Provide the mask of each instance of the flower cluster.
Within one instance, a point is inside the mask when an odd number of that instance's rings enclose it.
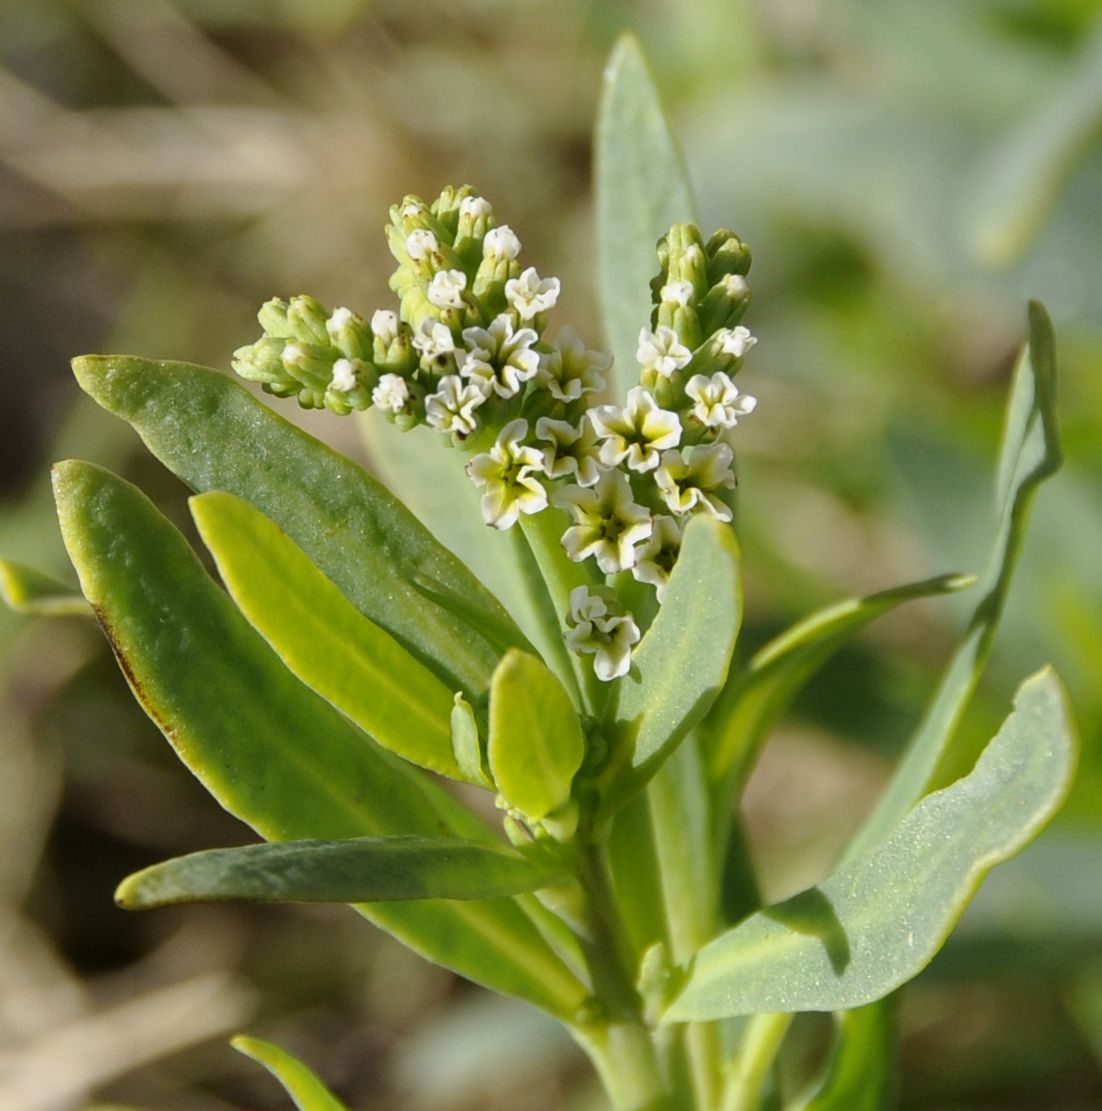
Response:
[[[446,189],[431,205],[413,196],[392,208],[386,237],[398,266],[390,280],[400,309],[377,311],[368,320],[344,307],[329,312],[310,296],[270,301],[259,312],[263,338],[235,353],[234,369],[272,393],[342,414],[375,406],[403,429],[426,423],[472,454],[466,472],[480,489],[485,524],[501,530],[550,507],[565,511],[562,550],[574,562],[592,559],[605,577],[625,573],[654,588],[661,602],[688,518],[700,512],[730,521],[729,491],[735,484],[732,449],[724,437],[756,404],[733,381],[755,339],[740,323],[748,298],[749,251],[734,233],[721,230],[705,242],[693,225],[676,224],[658,245],[660,272],[652,283],[653,313],[638,339],[639,380],[621,405],[600,403],[611,356],[588,348],[569,326],[547,337],[547,317],[558,301],[561,282],[520,264],[521,242],[509,226],[497,224],[491,204],[469,187]],[[564,636],[575,653],[593,655],[597,677],[608,681],[626,673],[639,628],[608,586],[595,593],[573,592]]]

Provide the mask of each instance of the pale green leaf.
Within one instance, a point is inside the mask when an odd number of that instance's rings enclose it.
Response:
[[[1061,457],[1055,411],[1056,372],[1052,326],[1043,308],[1035,302],[1029,305],[1030,340],[1018,364],[1011,393],[997,469],[996,492],[996,532],[988,564],[979,584],[980,598],[962,641],[944,673],[934,697],[884,795],[848,847],[843,860],[852,860],[888,833],[927,789],[948,747],[986,664],[1024,537],[1031,502],[1040,483],[1059,468]]]
[[[1052,670],[1044,670],[1021,685],[1013,711],[968,776],[922,800],[882,842],[817,886],[755,913],[709,943],[697,954],[684,985],[665,1014],[668,1021],[708,1020],[753,1013],[848,1009],[876,1001],[918,974],[936,954],[986,872],[1021,849],[1050,819],[1066,796],[1074,769],[1075,743],[1065,692]]]
[[[16,561],[0,560],[0,598],[12,611],[40,616],[90,616],[91,612],[86,601],[77,591],[34,568]]]
[[[455,839],[396,836],[325,840],[304,840],[202,851],[151,866],[127,877],[116,890],[116,902],[125,909],[137,910],[189,902],[325,902],[346,903],[430,899],[488,899],[528,892],[566,878],[561,868],[545,866],[504,848]]]
[[[294,1102],[299,1111],[346,1111],[346,1107],[332,1095],[317,1076],[309,1068],[286,1052],[273,1044],[251,1037],[239,1036],[232,1039],[230,1044],[237,1050],[263,1066],[277,1079]]]
[[[484,765],[484,755],[477,722],[472,706],[457,692],[454,697],[450,718],[452,750],[462,778],[477,785],[492,789],[494,785],[492,780],[487,776]]]
[[[674,223],[695,221],[695,208],[682,156],[673,138],[650,70],[637,40],[629,33],[618,41],[606,69],[595,134],[595,176],[598,280],[606,337],[614,355],[612,394],[621,397],[637,376],[635,355],[640,328],[650,327],[651,297],[649,282],[658,271],[656,243]]]
[[[569,801],[572,781],[584,758],[585,742],[574,706],[559,680],[539,659],[514,649],[505,655],[492,677],[491,688],[488,757],[495,784],[508,802],[534,820],[542,819]]]
[[[221,579],[240,610],[283,660],[290,671],[368,733],[384,748],[418,765],[455,778],[461,778],[452,750],[450,720],[454,693],[389,634],[362,614],[275,523],[236,495],[215,491],[193,497],[189,503],[201,538],[214,557]]]

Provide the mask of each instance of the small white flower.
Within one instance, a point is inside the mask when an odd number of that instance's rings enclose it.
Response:
[[[488,328],[475,327],[464,329],[463,335],[466,351],[460,361],[459,368],[461,374],[488,392],[492,391],[502,398],[509,398],[520,392],[523,384],[535,376],[539,368],[540,356],[532,347],[539,337],[532,328],[515,329],[511,315],[503,312],[493,320]]]
[[[505,285],[505,296],[508,303],[517,313],[522,321],[530,321],[539,313],[547,311],[557,303],[561,286],[559,279],[554,277],[541,280],[535,268],[530,266],[517,278],[508,280]]]
[[[346,307],[340,307],[335,309],[325,324],[328,334],[332,337],[340,333],[341,330],[354,322],[356,318],[356,314]]]
[[[595,485],[601,473],[597,460],[598,448],[597,439],[589,420],[584,415],[578,428],[574,428],[569,422],[542,417],[536,423],[536,436],[550,445],[542,453],[543,472],[551,478],[572,478],[578,486],[587,487]]]
[[[477,426],[477,418],[473,412],[486,401],[486,395],[476,384],[465,384],[458,375],[447,375],[439,381],[440,389],[426,398],[426,418],[429,424],[443,432],[453,432],[461,436],[469,435]]]
[[[663,303],[675,304],[685,308],[693,297],[694,289],[692,283],[688,281],[679,281],[668,283],[661,287],[660,298]]]
[[[404,410],[410,396],[408,384],[405,379],[396,374],[388,373],[381,376],[378,383],[372,392],[372,400],[374,405],[382,410],[397,414]]]
[[[674,330],[661,324],[654,333],[645,328],[640,330],[636,356],[644,371],[654,371],[663,377],[668,377],[688,364],[692,356],[691,351],[682,343]]]
[[[756,405],[756,399],[740,392],[726,373],[718,372],[709,377],[700,374],[692,376],[686,386],[686,395],[694,401],[692,412],[697,419],[708,428],[731,428],[737,425],[738,418],[752,412]]]
[[[522,444],[528,432],[528,421],[517,418],[503,427],[490,451],[474,456],[467,465],[468,476],[482,489],[481,508],[485,523],[499,530],[510,529],[521,513],[530,514],[542,511],[548,504],[547,493],[539,479],[542,459],[539,449]]]
[[[680,516],[698,509],[708,512],[721,521],[729,521],[733,518],[730,508],[717,496],[716,491],[736,485],[732,467],[733,453],[729,445],[721,442],[709,445],[698,445],[690,449],[688,459],[684,459],[679,451],[667,451],[662,457],[662,463],[655,474],[655,481],[664,500],[673,513]]]
[[[464,307],[463,294],[467,284],[467,277],[465,273],[459,270],[442,270],[435,273],[427,290],[427,297],[430,303],[441,309]]]
[[[551,352],[541,355],[537,381],[548,389],[557,401],[569,403],[586,394],[599,392],[604,387],[604,376],[612,364],[612,357],[610,353],[588,350],[571,326],[563,326],[556,335]]]
[[[611,468],[625,461],[629,469],[642,473],[658,468],[661,450],[675,447],[680,443],[682,428],[678,414],[661,409],[651,393],[642,386],[635,386],[628,393],[625,408],[603,404],[590,412],[596,435],[603,440],[600,451],[600,461]]]
[[[492,205],[482,196],[466,196],[460,203],[460,216],[474,219],[492,216]]]
[[[652,535],[639,550],[636,563],[632,570],[633,577],[638,581],[650,583],[656,587],[658,602],[664,601],[667,584],[681,547],[682,533],[674,518],[666,515],[659,515],[654,518]]]
[[[349,392],[358,386],[354,363],[346,358],[338,358],[334,364],[330,388],[338,392]]]
[[[745,277],[739,274],[729,273],[720,280],[726,297],[734,301],[742,301],[749,293],[749,285]]]
[[[389,347],[397,337],[399,328],[397,314],[390,310],[378,310],[372,314],[371,323],[371,328],[374,336],[382,345],[384,349]]]
[[[552,496],[555,505],[569,510],[575,523],[563,534],[562,544],[569,558],[577,563],[591,555],[595,557],[601,570],[607,574],[632,568],[636,560],[635,545],[649,538],[652,527],[649,510],[633,502],[631,488],[624,471],[603,471],[594,487],[567,486]]]
[[[427,211],[426,206],[421,202],[412,201],[404,204],[400,210],[401,217],[405,219],[410,219],[421,215]]]
[[[483,241],[483,253],[485,258],[501,259],[510,261],[518,257],[521,248],[521,244],[517,236],[508,225],[502,225],[487,232]]]
[[[455,352],[455,342],[451,331],[446,325],[427,316],[421,322],[412,339],[412,345],[428,360],[440,360]]]
[[[722,332],[720,348],[722,352],[739,358],[743,357],[758,341],[745,326],[739,325],[732,329],[727,329]]]
[[[415,229],[406,237],[405,244],[406,252],[410,259],[416,262],[426,260],[440,248],[434,233],[426,229]]]
[[[601,681],[611,681],[626,674],[630,668],[632,646],[640,640],[641,632],[630,614],[609,615],[605,601],[598,595],[591,594],[585,585],[572,589],[570,597],[570,613],[565,638],[571,649],[579,655],[594,654],[594,672]]]

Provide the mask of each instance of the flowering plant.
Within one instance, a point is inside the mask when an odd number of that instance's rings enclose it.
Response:
[[[1051,332],[1042,309],[1031,307],[1029,344],[1017,371],[999,464],[996,537],[974,618],[893,781],[829,878],[788,900],[763,907],[735,803],[771,728],[802,683],[854,632],[903,601],[974,585],[968,576],[944,576],[839,604],[801,622],[742,662],[731,663],[742,610],[732,434],[756,405],[734,382],[756,340],[744,324],[751,253],[732,231],[699,232],[645,66],[628,40],[613,59],[599,130],[599,204],[609,334],[619,359],[590,347],[568,328],[547,332],[561,284],[520,263],[521,241],[473,188],[446,188],[431,204],[410,196],[392,209],[387,230],[399,307],[365,316],[302,296],[269,301],[258,314],[264,335],[234,355],[235,370],[271,394],[343,415],[372,408],[403,434],[439,439],[441,474],[455,458],[475,488],[497,561],[524,587],[524,606],[510,609],[370,474],[289,424],[228,377],[199,367],[124,357],[84,357],[74,364],[81,387],[139,431],[151,451],[196,490],[191,513],[226,589],[216,586],[174,527],[132,485],[89,462],[59,463],[54,482],[63,534],[82,586],[138,699],[212,794],[267,842],[177,858],[129,877],[116,896],[128,908],[224,899],[345,902],[428,958],[494,990],[525,1000],[563,1023],[592,1060],[616,1109],[839,1108],[886,1103],[893,1081],[889,1052],[893,993],[931,960],[986,871],[1021,848],[1057,810],[1073,773],[1074,743],[1061,684],[1048,669],[1025,682],[1004,725],[967,777],[927,794],[988,653],[1035,486],[1057,466]],[[838,1023],[829,1061],[796,1092],[780,1091],[771,1069],[794,1013],[831,1011]],[[277,1073],[302,1109],[337,1108],[315,1075],[273,1046],[246,1038],[237,1044]],[[629,356],[639,371],[621,404],[608,398],[608,378]],[[640,150],[659,149],[668,181],[634,176]],[[441,779],[483,790],[498,809],[466,805]],[[667,227],[654,258],[646,241],[658,219]],[[28,574],[23,587],[44,598],[50,589]]]

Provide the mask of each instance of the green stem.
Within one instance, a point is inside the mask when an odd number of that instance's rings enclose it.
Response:
[[[794,1016],[790,1013],[758,1014],[748,1021],[741,1048],[728,1074],[722,1101],[719,1105],[720,1111],[757,1111],[761,1103],[761,1091],[766,1075],[774,1060]]]

